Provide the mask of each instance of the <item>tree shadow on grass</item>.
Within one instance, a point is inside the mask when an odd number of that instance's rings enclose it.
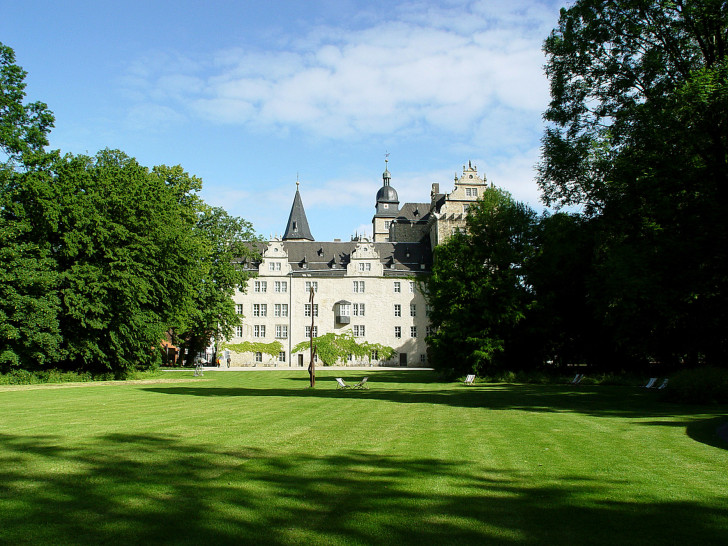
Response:
[[[611,386],[578,387],[545,385],[499,384],[464,387],[434,383],[423,388],[411,389],[406,386],[402,388],[395,381],[380,383],[370,380],[371,388],[363,390],[336,389],[334,378],[317,383],[317,389],[303,388],[235,387],[193,384],[143,387],[146,392],[170,395],[224,397],[296,397],[301,398],[374,400],[405,404],[441,404],[457,407],[502,410],[510,409],[537,413],[574,412],[592,416],[625,417],[663,417],[675,415],[678,407],[680,415],[705,414],[705,408],[672,404],[660,401],[651,393],[629,387]]]
[[[560,484],[535,485],[532,475],[495,469],[477,461],[449,461],[416,457],[388,457],[355,450],[334,455],[280,454],[245,446],[229,450],[173,436],[110,434],[59,448],[55,437],[0,436],[4,462],[0,469],[0,543],[233,544],[453,544],[595,544],[692,543],[717,544],[728,539],[725,523],[726,499],[704,499],[699,502],[628,502],[614,500],[629,484],[581,476],[565,477]]]
[[[686,431],[689,437],[699,442],[715,447],[728,450],[728,416],[721,416],[713,418],[700,420],[692,422],[687,425]]]

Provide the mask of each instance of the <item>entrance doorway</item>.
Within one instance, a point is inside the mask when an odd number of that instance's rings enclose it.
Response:
[[[407,353],[400,353],[399,358],[400,366],[407,366]]]

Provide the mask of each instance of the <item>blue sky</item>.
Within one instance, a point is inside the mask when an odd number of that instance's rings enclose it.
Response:
[[[125,0],[1,2],[0,41],[16,50],[17,62],[27,70],[28,99],[45,101],[57,117],[50,147],[64,152],[93,154],[104,148],[119,148],[145,165],[179,165],[204,180],[203,199],[251,222],[263,237],[283,233],[295,191],[297,175],[312,234],[318,240],[347,239],[356,232],[370,232],[375,196],[381,184],[385,153],[389,153],[389,169],[401,202],[428,202],[432,182],[450,192],[453,178],[470,159],[489,180],[541,211],[534,175],[543,128],[542,114],[549,99],[541,44],[556,23],[562,3],[543,0],[406,2],[370,0],[245,1]]]

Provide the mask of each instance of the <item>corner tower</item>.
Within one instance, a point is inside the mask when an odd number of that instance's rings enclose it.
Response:
[[[389,228],[392,222],[397,216],[399,212],[399,206],[398,195],[395,189],[390,185],[391,179],[391,175],[388,170],[388,159],[385,159],[385,170],[383,174],[383,185],[377,193],[376,200],[376,211],[372,221],[373,223],[373,242],[389,242]]]
[[[304,240],[315,241],[310,230],[305,212],[300,195],[299,188],[299,183],[297,180],[296,185],[296,191],[293,203],[285,231],[282,240],[287,241],[300,241]]]

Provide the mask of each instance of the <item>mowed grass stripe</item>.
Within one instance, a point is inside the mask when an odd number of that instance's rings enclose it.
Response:
[[[107,542],[200,544],[210,542],[291,544],[552,543],[632,544],[682,541],[716,543],[727,540],[728,446],[717,444],[700,424],[722,419],[721,408],[698,408],[661,403],[653,393],[622,387],[595,387],[441,384],[428,372],[319,370],[316,390],[309,389],[305,369],[257,372],[206,372],[205,377],[184,383],[126,384],[57,389],[7,390],[0,393],[0,409],[5,417],[0,423],[0,542],[74,544]],[[352,383],[369,374],[369,391],[341,391],[334,388],[337,375]],[[174,377],[194,379],[185,372]]]

